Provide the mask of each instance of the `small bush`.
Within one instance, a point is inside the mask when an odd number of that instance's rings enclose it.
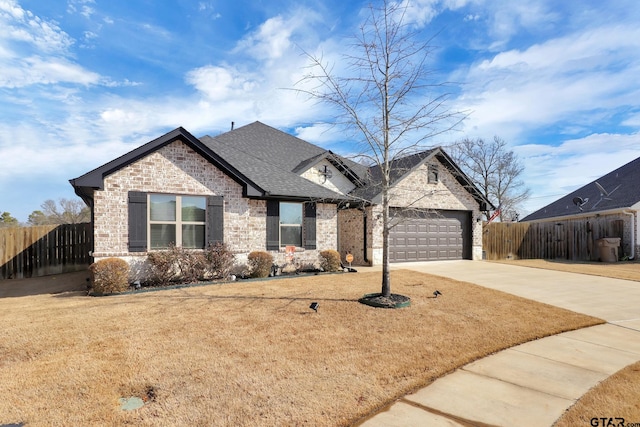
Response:
[[[92,289],[92,293],[109,293],[122,292],[127,290],[129,286],[129,281],[128,281],[130,269],[129,265],[125,260],[118,258],[108,258],[95,262],[90,266]]]
[[[193,283],[197,282],[204,277],[207,263],[204,252],[180,248],[175,248],[174,251],[178,269],[177,281],[183,283]]]
[[[172,245],[166,250],[149,253],[148,258],[151,276],[150,279],[151,283],[157,285],[166,285],[170,283],[193,283],[204,277],[206,269],[207,263],[205,256],[202,252],[182,248]]]
[[[320,259],[320,266],[324,271],[333,272],[341,270],[341,258],[339,253],[335,250],[324,250],[319,253]]]
[[[230,274],[235,262],[235,255],[228,249],[227,245],[220,243],[216,243],[207,247],[204,254],[207,262],[207,267],[213,279],[227,278]]]
[[[231,276],[232,280],[235,275],[235,279],[242,278],[240,279],[245,279],[250,277],[249,266],[246,264],[238,263],[240,264],[235,264],[230,268],[229,272],[230,278]]]
[[[250,276],[254,278],[267,277],[270,275],[272,269],[273,263],[273,257],[270,253],[262,251],[252,251],[248,256],[248,263],[250,271]]]
[[[174,251],[170,247],[169,250],[153,252],[150,252],[147,257],[149,265],[149,272],[150,274],[148,279],[151,285],[168,285],[177,275],[177,264]]]

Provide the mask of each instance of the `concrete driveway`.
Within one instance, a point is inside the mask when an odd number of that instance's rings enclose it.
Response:
[[[360,425],[369,427],[388,426],[520,426],[549,427],[588,390],[619,370],[640,360],[640,283],[616,279],[478,261],[443,261],[439,262],[396,264],[391,269],[408,269],[469,282],[604,319],[606,324],[569,332],[525,343],[494,354],[466,365],[413,394],[405,396]],[[602,414],[593,414],[594,417],[607,417],[606,408],[602,408]]]
[[[480,261],[441,261],[417,263],[393,264],[392,269],[402,268],[451,278],[476,284],[552,305],[603,319],[610,323],[617,324],[640,331],[640,282],[631,281],[595,276]]]

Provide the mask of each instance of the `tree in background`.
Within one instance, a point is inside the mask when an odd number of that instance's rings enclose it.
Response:
[[[28,222],[31,225],[60,224],[76,224],[90,221],[90,210],[80,199],[70,199],[60,198],[57,203],[53,200],[49,199],[44,202],[41,206],[41,210],[34,211],[29,215]]]
[[[15,218],[8,212],[4,211],[1,215],[0,213],[0,227],[14,227],[19,226],[19,221]]]
[[[517,220],[519,205],[529,197],[530,191],[520,178],[524,170],[524,166],[518,159],[514,152],[508,149],[506,141],[494,135],[493,141],[486,141],[481,138],[473,139],[465,139],[456,143],[451,149],[451,155],[457,163],[469,177],[481,190],[484,196],[500,208],[499,217],[501,221],[508,221]],[[489,212],[485,212],[486,220],[490,219]]]
[[[34,226],[50,224],[49,220],[44,213],[40,210],[34,210],[29,216],[27,220],[27,224]]]
[[[391,297],[389,250],[389,234],[391,226],[389,204],[389,191],[392,178],[392,166],[395,160],[426,149],[425,143],[434,137],[452,129],[463,117],[460,113],[449,111],[444,105],[449,96],[445,84],[432,81],[434,73],[427,63],[434,49],[412,22],[407,2],[395,2],[384,0],[380,7],[369,5],[369,12],[348,53],[344,54],[346,68],[343,76],[334,75],[332,66],[324,62],[322,57],[307,54],[311,64],[307,75],[298,85],[298,91],[335,108],[338,113],[337,122],[352,132],[356,140],[361,141],[360,157],[379,168],[381,177],[383,245],[382,297]]]

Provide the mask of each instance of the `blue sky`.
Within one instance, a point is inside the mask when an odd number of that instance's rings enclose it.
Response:
[[[340,133],[326,130],[334,112],[288,90],[304,74],[305,58],[300,52],[323,53],[326,60],[340,62],[369,2],[334,0],[269,0],[235,1],[145,0],[117,1],[93,0],[0,0],[0,212],[9,211],[22,222],[47,199],[75,197],[68,181],[181,125],[196,136],[213,135],[229,130],[232,120],[239,126],[258,120],[344,155],[351,149]],[[441,135],[430,143],[444,146],[465,137],[491,139],[495,134],[506,140],[526,166],[524,178],[533,193],[521,212],[526,214],[640,156],[640,7],[636,1],[416,0],[411,2],[413,24],[437,47],[429,63],[443,81],[456,82],[449,108],[471,113],[456,131]]]

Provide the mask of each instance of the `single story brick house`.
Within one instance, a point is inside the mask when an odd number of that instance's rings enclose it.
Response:
[[[640,247],[639,213],[640,209],[640,157],[616,169],[526,216],[520,222],[556,222],[560,224],[565,221],[570,221],[575,228],[581,227],[587,230],[590,247],[597,249],[594,241],[602,238],[613,237],[620,238],[619,256],[635,259]],[[592,260],[598,259],[598,253],[595,249],[590,256]]]
[[[319,250],[337,249],[343,257],[348,253],[354,254],[354,265],[382,263],[382,242],[378,169],[367,167],[259,122],[255,122],[214,137],[206,136],[198,139],[182,128],[178,128],[69,182],[91,209],[94,234],[93,258],[120,257],[132,262],[141,259],[150,251],[165,249],[169,243],[196,249],[215,242],[224,242],[240,260],[253,250],[269,250],[279,263],[284,259],[286,247],[295,247],[296,261],[303,263],[317,263]],[[391,262],[451,259],[481,259],[482,233],[481,212],[493,207],[440,147],[400,159],[394,165],[391,205],[394,219],[398,224],[391,233]]]

